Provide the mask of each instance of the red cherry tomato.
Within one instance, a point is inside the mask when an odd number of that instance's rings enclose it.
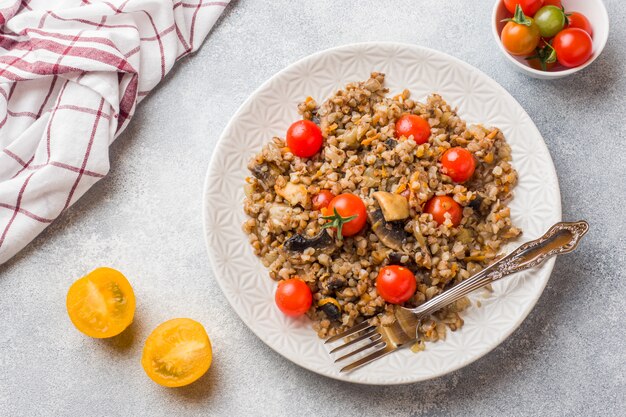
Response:
[[[459,147],[455,147],[447,150],[443,155],[441,159],[442,169],[442,173],[449,176],[454,182],[462,183],[471,178],[475,170],[475,161],[471,152],[464,148]]]
[[[312,199],[312,203],[314,210],[320,210],[327,207],[335,196],[331,191],[327,190],[321,190],[318,194],[314,195]]]
[[[292,278],[279,282],[275,295],[275,301],[279,309],[286,315],[295,317],[306,313],[312,304],[312,294],[307,284],[298,278]]]
[[[307,158],[312,156],[319,152],[323,143],[323,139],[321,130],[314,122],[307,120],[299,120],[291,125],[287,131],[286,140],[287,145],[293,154],[300,157]]]
[[[573,12],[567,16],[569,22],[566,28],[578,28],[583,30],[588,33],[593,38],[593,29],[588,19],[582,14],[578,12]]]
[[[503,0],[506,8],[511,14],[514,14],[517,4],[521,6],[523,13],[528,16],[532,16],[544,5],[544,0]]]
[[[333,215],[335,209],[342,218],[347,218],[352,216],[356,216],[355,218],[342,224],[341,231],[342,236],[348,237],[359,233],[365,225],[367,221],[367,213],[365,205],[361,198],[353,194],[345,193],[333,198],[325,211],[328,215]]]
[[[543,5],[545,6],[550,5],[555,6],[559,8],[563,8],[561,0],[544,0]]]
[[[419,116],[412,114],[404,114],[396,122],[395,136],[399,137],[403,136],[407,138],[412,135],[414,140],[418,144],[422,144],[427,142],[431,133],[430,126],[427,120]]]
[[[570,68],[579,66],[583,64],[591,57],[593,52],[592,47],[592,40],[590,35],[584,30],[577,28],[569,28],[561,31],[554,37],[552,45],[556,52],[558,62],[564,66]]]
[[[424,207],[424,212],[431,214],[434,220],[440,225],[444,223],[446,218],[445,214],[447,213],[450,215],[450,219],[454,227],[458,226],[462,219],[463,209],[454,199],[448,196],[435,196],[429,200]]]
[[[416,290],[416,281],[415,277],[411,271],[404,267],[396,265],[391,265],[382,268],[379,272],[376,281],[377,292],[386,302],[394,304],[401,304],[405,302],[413,296]]]

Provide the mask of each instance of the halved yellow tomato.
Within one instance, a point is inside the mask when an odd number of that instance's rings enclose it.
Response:
[[[202,324],[188,318],[177,318],[162,323],[148,336],[143,351],[141,362],[146,373],[154,382],[167,387],[178,387],[190,384],[200,378],[210,367],[212,360],[212,347],[208,336]]]
[[[73,283],[68,292],[66,300],[67,311],[72,322],[79,331],[93,338],[106,338],[118,335],[132,323],[135,310],[135,298],[133,290],[129,282],[122,273],[114,269],[103,267],[95,270]]]

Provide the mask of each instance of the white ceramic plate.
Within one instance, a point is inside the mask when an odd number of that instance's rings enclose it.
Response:
[[[458,106],[460,116],[466,120],[500,127],[513,149],[513,163],[519,174],[519,181],[511,207],[514,222],[524,230],[523,236],[516,244],[538,237],[561,218],[560,196],[556,174],[550,155],[538,130],[519,103],[494,81],[474,67],[443,53],[417,46],[392,43],[366,43],[343,46],[320,52],[294,63],[271,78],[247,99],[226,127],[214,152],[206,179],[203,210],[205,235],[210,259],[219,284],[233,308],[252,331],[269,346],[291,361],[317,373],[346,381],[371,384],[396,384],[420,381],[443,375],[469,364],[493,349],[515,330],[533,307],[548,281],[554,263],[551,259],[539,269],[520,274],[495,284],[493,294],[487,297],[480,289],[472,298],[481,300],[482,307],[473,306],[462,315],[466,325],[458,332],[449,332],[446,342],[427,344],[427,350],[416,355],[406,348],[351,373],[341,374],[306,318],[294,319],[284,316],[274,305],[275,283],[254,254],[240,226],[246,218],[242,207],[244,178],[250,175],[246,168],[248,159],[274,136],[283,136],[290,124],[299,118],[296,108],[298,103],[310,95],[320,102],[348,82],[367,79],[371,71],[383,71],[392,94],[408,88],[416,99],[438,91],[450,105]]]

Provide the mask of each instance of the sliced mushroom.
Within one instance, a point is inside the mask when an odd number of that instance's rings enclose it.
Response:
[[[399,252],[391,252],[387,257],[390,265],[397,265],[404,266],[409,269],[413,271],[417,269],[418,267],[411,255],[405,253]]]
[[[479,196],[477,196],[467,205],[470,207],[475,211],[480,214],[483,214],[482,206],[483,198]]]
[[[309,198],[306,185],[300,184],[295,184],[291,182],[287,182],[283,188],[279,187],[278,184],[275,187],[275,192],[288,202],[291,206],[295,206],[299,204],[303,207],[306,207]]]
[[[387,138],[384,143],[386,147],[386,148],[390,150],[395,148],[397,146],[398,142],[397,140],[391,138]]]
[[[326,289],[329,291],[335,291],[339,290],[343,288],[347,285],[347,279],[344,277],[340,275],[332,275],[328,280],[326,284]]]
[[[409,209],[409,204],[407,199],[401,195],[382,191],[378,191],[373,194],[373,197],[377,200],[382,211],[385,220],[389,222],[392,221],[403,220],[409,217],[410,214]]]
[[[322,230],[315,237],[309,238],[299,234],[294,235],[285,242],[283,246],[286,250],[296,252],[302,252],[308,248],[323,249],[332,247],[333,243],[333,239],[327,231],[328,230]]]
[[[273,186],[275,182],[276,178],[279,174],[279,170],[274,164],[265,162],[263,163],[259,163],[253,159],[248,165],[248,169],[249,169],[253,176],[260,180],[261,185],[266,189]]]
[[[413,222],[413,234],[418,244],[422,254],[421,266],[430,269],[432,265],[432,258],[426,240],[422,234],[420,228],[420,224],[417,220]]]
[[[382,243],[392,249],[399,251],[401,250],[402,246],[406,241],[408,237],[403,225],[397,222],[387,222],[384,217],[381,209],[374,210],[368,214],[372,229]]]

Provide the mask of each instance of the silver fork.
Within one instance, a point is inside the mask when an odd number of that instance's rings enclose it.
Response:
[[[420,322],[438,310],[458,300],[475,290],[509,275],[537,266],[550,257],[571,252],[575,249],[583,236],[587,233],[589,226],[586,221],[561,222],[554,225],[540,238],[524,243],[508,255],[461,283],[415,308],[396,308],[395,315],[396,320],[392,324],[373,326],[366,321],[326,340],[326,345],[346,338],[351,339],[329,351],[331,355],[342,351],[346,352],[334,362],[344,361],[360,353],[371,352],[342,368],[340,372],[347,372],[361,367],[417,340]]]

